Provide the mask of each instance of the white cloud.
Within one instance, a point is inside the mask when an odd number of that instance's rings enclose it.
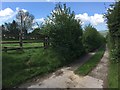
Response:
[[[102,14],[95,14],[92,16],[90,16],[86,13],[82,13],[84,14],[79,14],[75,16],[76,19],[80,19],[81,20],[83,24],[89,22],[87,23],[91,23],[93,25],[97,25],[101,23],[104,23],[104,19]]]
[[[13,18],[14,18],[17,13],[18,12],[14,11],[10,8],[6,8],[6,9],[0,11],[0,24],[2,24],[7,21],[12,19]]]
[[[101,23],[104,23],[104,19],[102,14],[94,14],[94,16],[89,17],[91,18],[90,21],[93,25],[97,25]]]
[[[16,8],[17,13],[19,10],[23,10],[25,12],[29,11],[25,9],[19,9],[21,8],[17,7]]]
[[[7,8],[5,9],[0,11],[0,17],[8,16],[14,13],[14,12],[11,8]]]
[[[47,0],[47,2],[50,2],[50,0]]]
[[[16,10],[14,12],[11,8],[7,8],[5,9],[0,11],[0,24],[4,24],[2,23],[7,22],[14,19],[16,15],[20,9],[19,7],[16,7]],[[27,10],[23,9],[21,9],[25,12],[27,12]]]
[[[17,14],[15,13],[12,14],[7,16],[1,17],[0,18],[0,22],[2,23],[6,22],[6,21],[11,19],[15,17],[14,16]]]
[[[23,9],[22,8],[23,12],[27,12],[27,10]]]
[[[36,22],[44,22],[45,21],[44,18],[38,18],[40,19],[35,19]]]
[[[44,24],[45,23],[45,19],[43,18],[37,18],[39,19],[34,19],[33,23],[35,24],[31,27],[34,28],[32,29],[40,27],[42,23]],[[39,25],[39,26],[38,27],[38,25]]]
[[[19,11],[21,9],[18,7],[16,7],[16,11]]]
[[[18,12],[19,10],[23,10],[23,12],[27,12],[27,10],[25,9],[21,9],[18,7],[16,7],[16,11]]]
[[[89,17],[87,13],[83,13],[85,14],[79,14],[75,16],[76,19],[80,19],[82,22],[89,21],[90,18]]]

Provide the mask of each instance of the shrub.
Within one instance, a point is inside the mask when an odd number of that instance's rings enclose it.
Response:
[[[64,60],[68,62],[67,63],[72,60],[82,55],[84,51],[83,45],[82,42],[82,29],[80,23],[80,21],[75,19],[75,15],[73,11],[72,13],[69,7],[68,9],[65,4],[63,5],[62,6],[59,2],[59,4],[57,4],[54,11],[52,11],[51,16],[50,15],[46,21],[46,23],[43,27],[43,30],[46,30],[45,34],[49,36],[51,44],[51,45],[54,49],[55,51],[59,52],[60,55],[66,59]]]
[[[120,61],[120,37],[119,39],[120,35],[120,21],[119,23],[120,19],[120,1],[118,2],[117,2],[111,5],[111,8],[109,8],[105,16],[106,16],[106,18],[108,26],[109,31],[108,40],[109,44],[108,44],[112,52],[111,53],[111,58],[113,59],[110,59],[116,61],[114,62],[118,61],[116,62]]]
[[[87,27],[86,25],[84,29],[85,29],[83,36],[83,40],[84,46],[87,52],[92,51],[96,49],[101,46],[104,42],[104,37],[95,29],[97,28],[95,28],[91,25],[89,24]]]

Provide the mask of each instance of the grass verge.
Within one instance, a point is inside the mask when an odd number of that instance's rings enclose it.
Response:
[[[103,56],[104,55],[105,47],[104,45],[103,47],[99,48],[97,52],[96,51],[95,55],[92,56],[86,63],[81,66],[76,70],[75,71],[76,74],[85,75],[86,75],[96,66]]]
[[[120,80],[119,81],[120,78],[120,72],[119,71],[120,67],[119,69],[120,62],[117,62],[117,58],[115,58],[119,56],[116,55],[116,50],[114,50],[115,46],[114,49],[112,45],[109,41],[108,43],[109,53],[109,65],[108,78],[108,88],[110,88],[112,90],[112,89],[116,89],[117,90],[119,87],[119,90],[120,90],[120,84],[119,86],[120,82],[119,84]],[[119,61],[119,60],[118,59],[118,61]]]
[[[61,63],[62,58],[63,57],[61,57],[56,53],[52,50],[50,48],[45,50],[41,48],[40,49],[36,49],[24,50],[24,52],[11,51],[7,53],[3,52],[2,57],[2,84],[3,88],[6,88],[13,87],[22,83],[26,80],[34,77],[38,75],[42,75],[46,74],[55,70],[59,67],[62,66],[62,61]]]
[[[118,88],[118,63],[116,63],[110,62],[109,66],[108,79],[108,84],[109,88]]]

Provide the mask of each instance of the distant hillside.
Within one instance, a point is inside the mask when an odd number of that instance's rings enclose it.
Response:
[[[103,35],[105,38],[108,32],[108,30],[102,30],[104,31],[99,31],[101,35]]]

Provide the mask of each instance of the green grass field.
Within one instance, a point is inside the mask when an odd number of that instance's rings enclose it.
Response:
[[[3,52],[2,57],[2,68],[3,72],[2,83],[3,88],[6,87],[13,87],[22,83],[28,79],[29,79],[38,75],[42,75],[46,74],[55,70],[59,67],[62,66],[62,61],[61,63],[62,58],[56,53],[50,49],[51,48],[44,50],[46,49],[41,48],[39,49],[34,49],[24,50],[24,52],[18,51],[20,52],[16,51],[10,51],[7,53]]]
[[[15,42],[20,40],[2,40],[2,42]],[[40,42],[40,40],[23,40],[24,43],[24,41],[27,42],[32,42],[37,41],[35,42]]]
[[[81,66],[76,70],[75,71],[76,74],[85,75],[87,75],[98,63],[101,59],[104,53],[105,49],[105,47],[100,47],[102,48],[99,48],[97,52],[96,51],[95,55],[92,56],[86,63]]]
[[[43,43],[39,40],[23,40],[23,42],[35,42],[33,43],[23,43],[23,47],[36,47],[43,46]],[[2,47],[19,47],[20,46],[19,43],[14,43],[10,44],[2,44]],[[20,42],[17,40],[3,40],[5,41],[1,41],[4,42]],[[37,43],[36,44],[36,42],[37,42]],[[39,42],[39,43],[38,44],[38,42]]]
[[[23,47],[34,47],[39,46],[43,46],[43,43],[23,43]],[[18,44],[2,44],[2,47],[20,47],[20,45]]]

